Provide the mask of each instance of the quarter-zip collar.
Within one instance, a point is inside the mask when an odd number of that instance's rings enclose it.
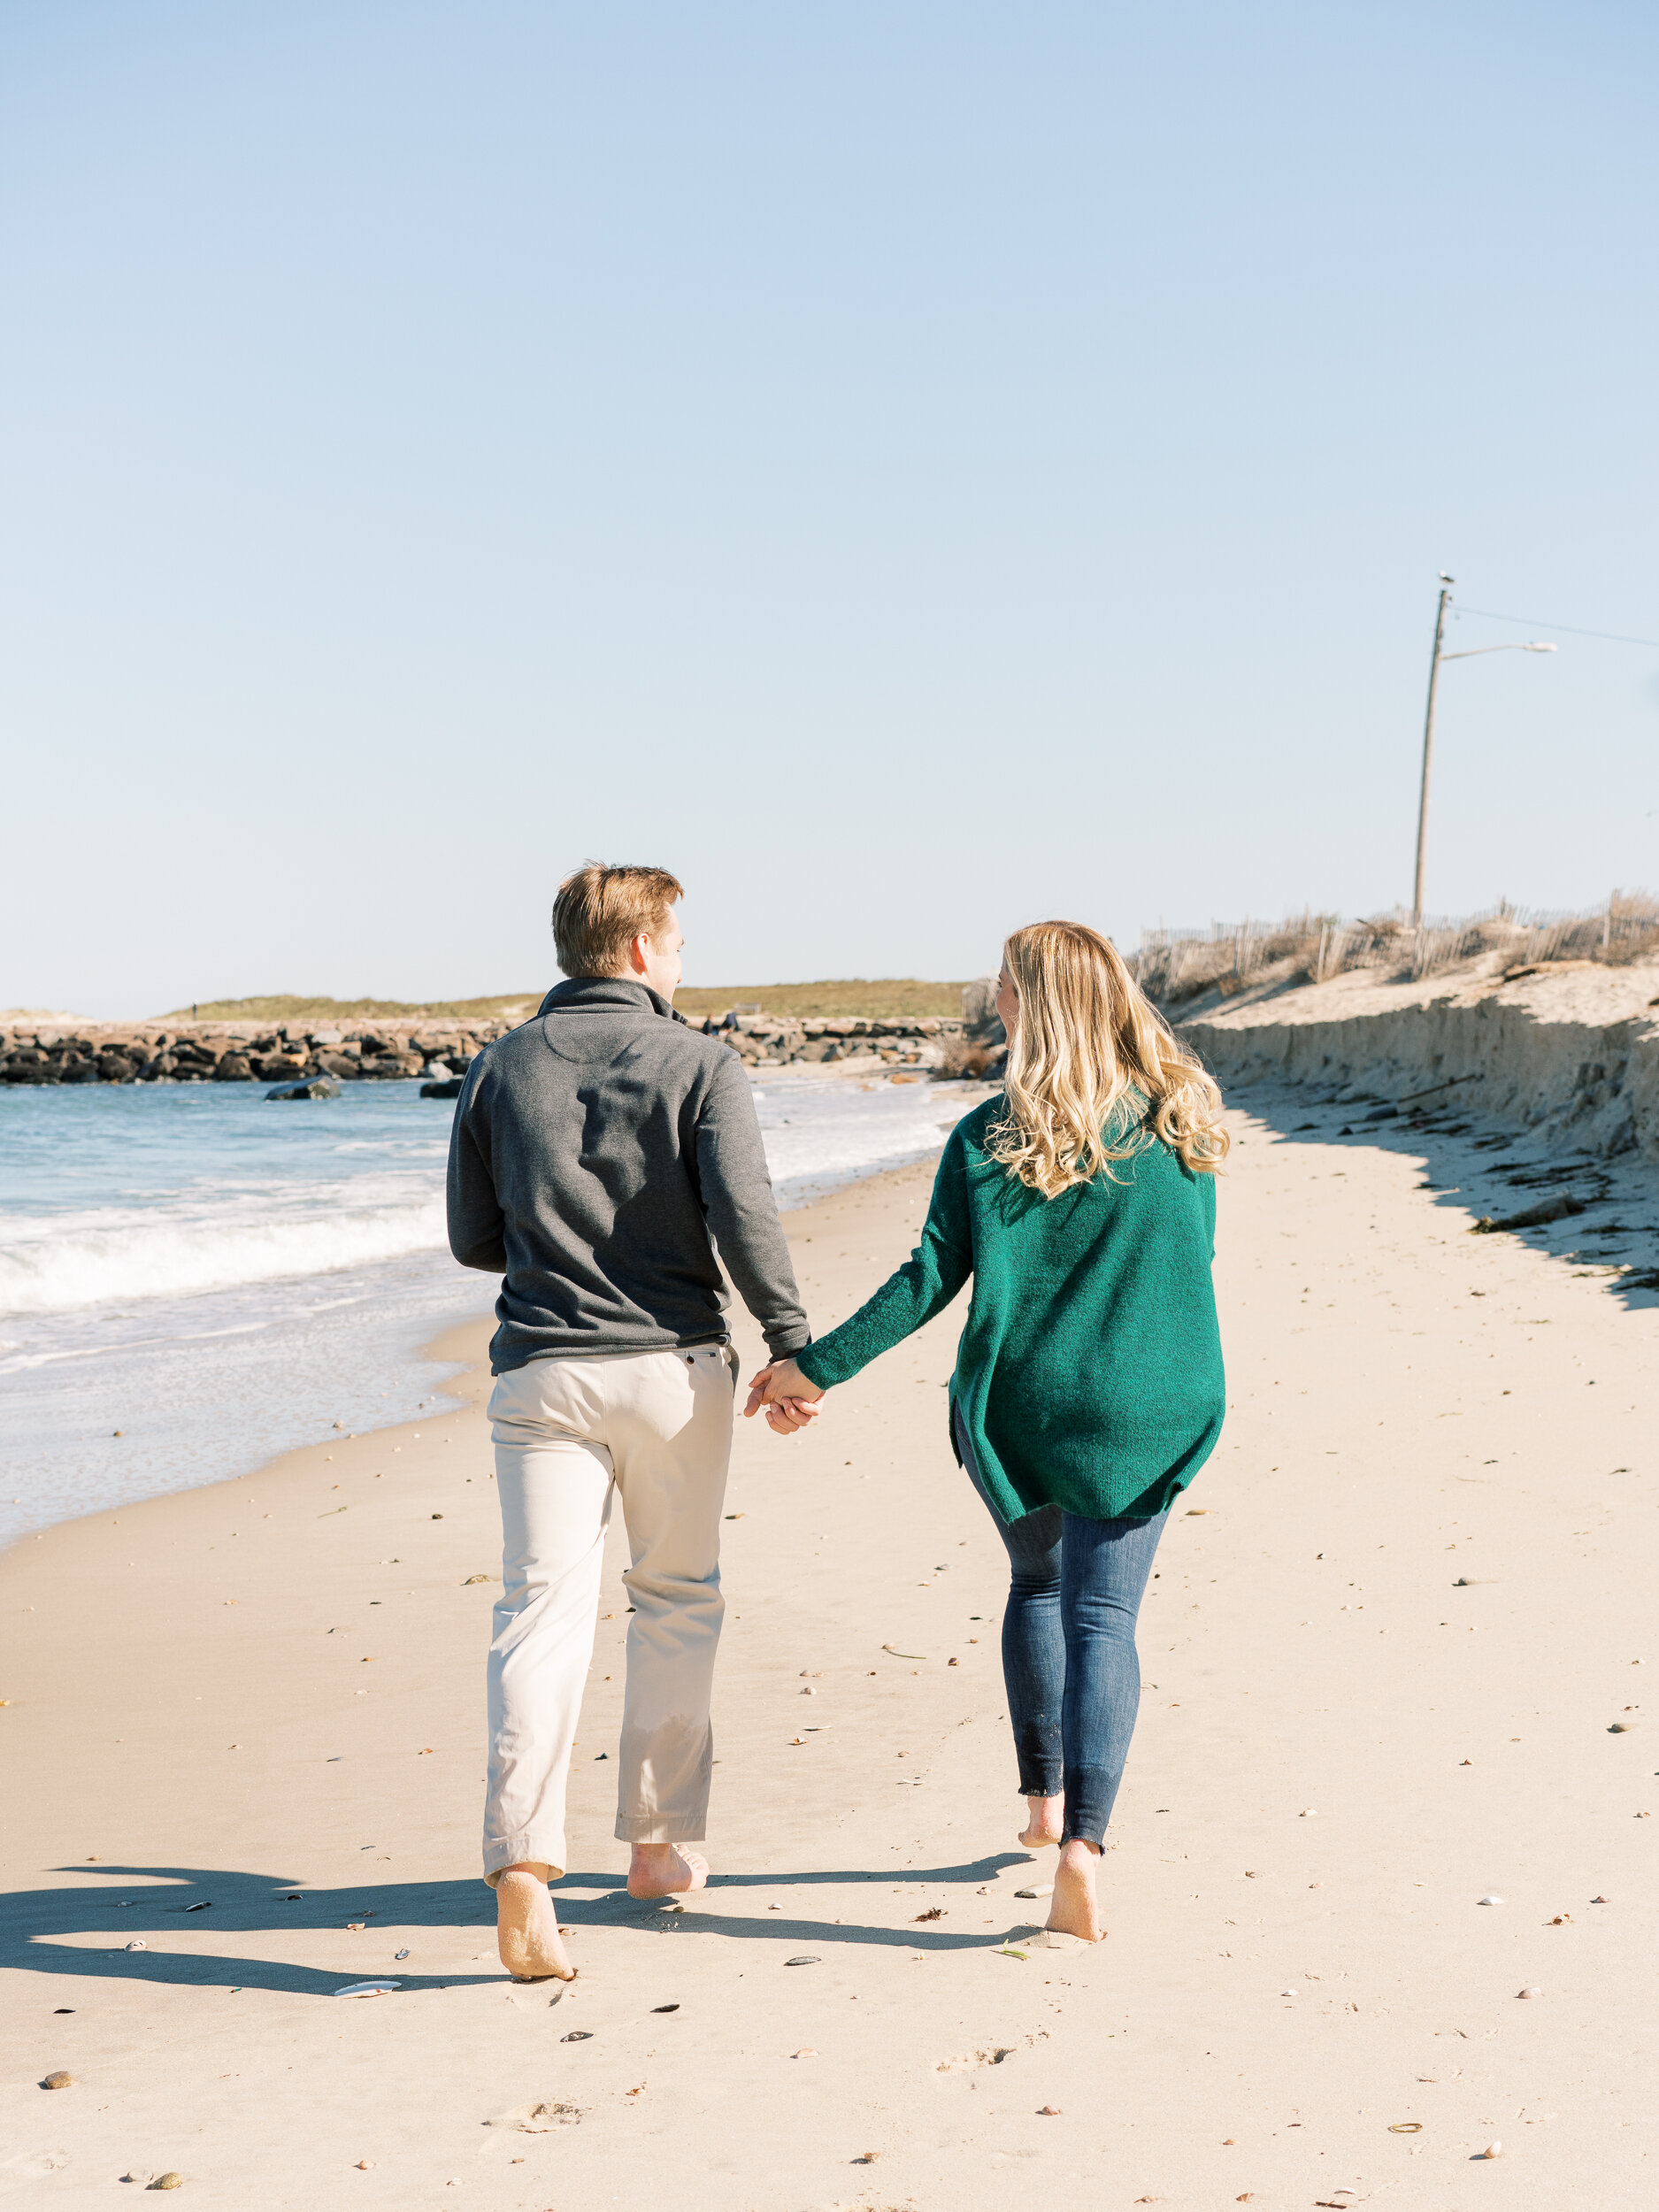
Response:
[[[634,979],[618,977],[578,977],[565,979],[549,990],[539,1008],[537,1019],[556,1012],[596,1009],[653,1013],[687,1026],[687,1018],[652,987]]]

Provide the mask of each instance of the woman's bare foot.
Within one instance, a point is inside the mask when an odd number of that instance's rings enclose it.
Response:
[[[634,1844],[626,1886],[629,1896],[641,1900],[659,1898],[704,1886],[709,1872],[707,1861],[698,1854],[665,1842]]]
[[[1063,1833],[1064,1801],[1063,1795],[1049,1797],[1027,1795],[1028,1823],[1018,1839],[1030,1850],[1059,1844]]]
[[[1064,1844],[1056,1870],[1050,1910],[1046,1925],[1048,1931],[1069,1935],[1091,1943],[1101,1940],[1103,1934],[1095,1888],[1095,1878],[1101,1854],[1098,1847],[1077,1838]]]
[[[573,1979],[576,1972],[565,1949],[558,1928],[556,1909],[543,1873],[528,1867],[514,1867],[501,1873],[496,1888],[498,1905],[498,1952],[503,1965],[517,1980]]]

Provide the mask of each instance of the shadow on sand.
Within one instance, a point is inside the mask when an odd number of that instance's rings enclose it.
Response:
[[[0,1963],[24,1970],[170,1986],[236,1987],[330,1998],[350,1979],[386,1977],[401,1982],[401,1994],[505,1981],[494,1961],[485,1972],[429,1974],[366,1956],[361,1967],[315,1969],[255,1955],[125,1947],[211,1927],[237,1935],[346,1931],[352,1921],[395,1931],[469,1929],[493,1941],[495,1901],[479,1879],[422,1884],[375,1883],[317,1889],[264,1874],[219,1869],[100,1864],[73,1869],[76,1885],[0,1894]],[[786,1910],[753,1917],[718,1911],[715,1900],[754,1887],[776,1892],[895,1881],[894,1869],[712,1876],[706,1891],[690,1893],[679,1913],[629,1899],[620,1874],[572,1871],[554,1888],[559,1917],[566,1927],[631,1926],[652,1934],[705,1933],[736,1941],[879,1947],[936,1953],[989,1947],[1003,1939],[995,1931],[954,1932],[932,1925],[895,1927],[824,1921]],[[1010,1866],[1031,1863],[1024,1852],[1004,1852],[955,1866],[903,1869],[900,1884],[979,1886]],[[108,1882],[107,1891],[88,1887],[88,1877]]]
[[[1562,1200],[1573,1207],[1554,1221],[1497,1231],[1578,1273],[1594,1276],[1629,1310],[1659,1306],[1659,1189],[1650,1164],[1632,1154],[1608,1158],[1568,1148],[1509,1124],[1483,1121],[1471,1102],[1471,1092],[1448,1086],[1417,1100],[1399,1103],[1379,1097],[1338,1099],[1334,1090],[1260,1081],[1228,1085],[1227,1101],[1266,1125],[1275,1144],[1310,1142],[1331,1148],[1386,1149],[1420,1160],[1425,1171],[1418,1188],[1433,1193],[1435,1209],[1457,1218],[1448,1225],[1468,1231],[1473,1219],[1499,1223]]]

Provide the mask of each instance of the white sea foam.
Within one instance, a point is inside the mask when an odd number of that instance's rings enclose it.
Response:
[[[312,1131],[303,1131],[288,1174],[234,1174],[234,1159],[199,1157],[171,1184],[111,1172],[100,1204],[0,1214],[0,1318],[66,1313],[113,1301],[174,1297],[345,1269],[445,1247],[442,1146],[426,1133],[357,1138],[334,1134],[320,1151]],[[803,1077],[772,1081],[756,1094],[764,1142],[780,1202],[795,1204],[849,1179],[910,1158],[939,1143],[960,1105],[924,1084],[895,1087]]]
[[[65,1312],[108,1301],[175,1296],[364,1264],[442,1246],[447,1241],[442,1194],[430,1192],[377,1204],[345,1202],[326,1212],[257,1214],[240,1206],[223,1217],[176,1217],[161,1210],[138,1211],[96,1225],[63,1218],[0,1243],[0,1316]]]
[[[852,1179],[915,1159],[941,1145],[955,1120],[973,1100],[921,1083],[893,1084],[881,1079],[841,1079],[792,1074],[767,1078],[756,1090],[756,1103],[775,1192],[781,1205],[801,1204]]]

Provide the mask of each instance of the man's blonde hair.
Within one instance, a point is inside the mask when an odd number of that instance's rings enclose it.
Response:
[[[1020,1180],[1048,1198],[1092,1181],[1157,1138],[1175,1151],[1190,1171],[1213,1173],[1229,1149],[1219,1089],[1192,1052],[1174,1038],[1106,937],[1083,925],[1050,920],[1016,931],[1004,944],[1003,964],[1019,995],[1018,1017],[1010,1041],[1006,1074],[1007,1113],[990,1132],[987,1150]]]
[[[667,929],[670,906],[684,895],[681,883],[665,869],[643,865],[612,865],[589,861],[561,883],[551,911],[557,963],[568,977],[615,975],[626,970],[631,943],[641,933],[657,941]]]

